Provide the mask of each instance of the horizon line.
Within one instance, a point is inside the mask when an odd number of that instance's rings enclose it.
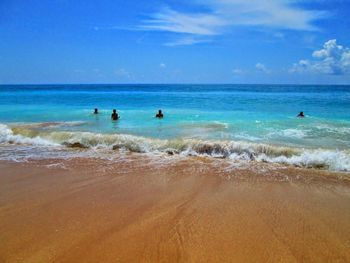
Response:
[[[321,86],[350,86],[350,82],[349,84],[322,84],[314,83],[310,84],[304,83],[300,84],[296,83],[21,83],[1,84],[0,82],[0,86],[32,86],[36,85],[41,86],[50,85],[54,86],[69,85],[75,86],[82,85],[118,85],[116,86],[127,85],[161,85],[267,85],[276,86],[280,85],[293,86],[299,85],[297,86],[310,86],[314,85]]]

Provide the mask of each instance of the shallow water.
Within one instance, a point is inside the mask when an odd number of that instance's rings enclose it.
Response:
[[[138,152],[161,152],[174,154],[201,155],[229,158],[236,160],[252,160],[293,164],[300,166],[322,168],[340,171],[350,171],[350,86],[288,86],[254,85],[40,85],[36,86],[18,85],[14,86],[0,86],[0,142],[3,146],[9,143],[54,147],[70,146],[94,148],[123,149]],[[117,109],[122,118],[116,122],[110,121],[110,115],[113,108]],[[163,110],[165,118],[161,120],[153,118],[158,108]],[[295,118],[299,111],[304,111],[307,117],[303,119]],[[91,113],[96,106],[101,114],[95,115]]]

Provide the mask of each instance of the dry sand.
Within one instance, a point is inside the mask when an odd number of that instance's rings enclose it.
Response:
[[[128,161],[112,163],[90,159],[77,159],[66,161],[45,161],[25,163],[0,162],[0,262],[224,262],[350,262],[350,186],[348,176],[311,170],[291,168],[266,171],[263,166],[252,169],[235,169],[225,172],[207,160],[189,160],[161,166],[138,157],[133,157]]]

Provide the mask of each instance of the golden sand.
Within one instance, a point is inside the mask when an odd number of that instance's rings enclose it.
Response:
[[[258,166],[254,169],[222,171],[219,167],[203,160],[180,161],[173,164],[159,165],[135,156],[129,160],[112,163],[90,159],[77,159],[68,161],[19,163],[0,162],[0,262],[218,262],[350,262],[350,185],[346,175],[332,174],[318,171],[292,168],[259,172],[264,168]]]

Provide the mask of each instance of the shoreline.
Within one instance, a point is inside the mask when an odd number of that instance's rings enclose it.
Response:
[[[98,127],[101,123],[95,118],[95,122],[83,121],[25,123],[12,125],[0,123],[0,160],[6,160],[45,159],[48,155],[53,158],[89,157],[94,158],[103,155],[109,159],[126,152],[159,155],[166,155],[173,156],[176,160],[185,157],[210,157],[230,160],[234,163],[242,161],[247,163],[254,162],[288,165],[293,165],[297,167],[313,168],[336,172],[350,172],[350,153],[346,143],[339,148],[338,141],[331,141],[333,146],[329,147],[329,138],[317,144],[312,139],[309,143],[301,144],[303,137],[307,141],[308,130],[304,128],[274,129],[260,138],[247,134],[241,138],[237,132],[237,137],[227,137],[230,133],[229,128],[230,124],[223,122],[215,122],[182,123],[174,133],[165,137],[159,136],[163,128],[165,133],[169,132],[170,125],[163,127],[153,127],[146,131],[130,133],[125,130],[110,132],[105,130],[95,131],[90,127]],[[348,128],[344,126],[344,130],[329,126],[323,132],[337,132],[343,136],[348,132]],[[146,136],[150,130],[160,132],[157,136]],[[271,135],[278,136],[276,140],[270,139]],[[315,125],[316,129],[319,133],[320,126]],[[289,142],[283,142],[284,138],[289,138]],[[182,136],[174,136],[178,131]],[[215,137],[221,132],[220,138]],[[192,136],[186,136],[188,131]],[[292,140],[302,140],[297,142]]]
[[[111,161],[88,158],[76,158],[69,160],[45,160],[22,163],[0,161],[0,262],[201,262],[318,262],[331,261],[350,262],[350,180],[346,174],[291,167],[277,167],[270,169],[267,164],[252,164],[251,169],[239,168],[226,170],[222,163],[204,158],[190,158],[176,162],[162,163],[146,156],[132,154],[125,159]]]

